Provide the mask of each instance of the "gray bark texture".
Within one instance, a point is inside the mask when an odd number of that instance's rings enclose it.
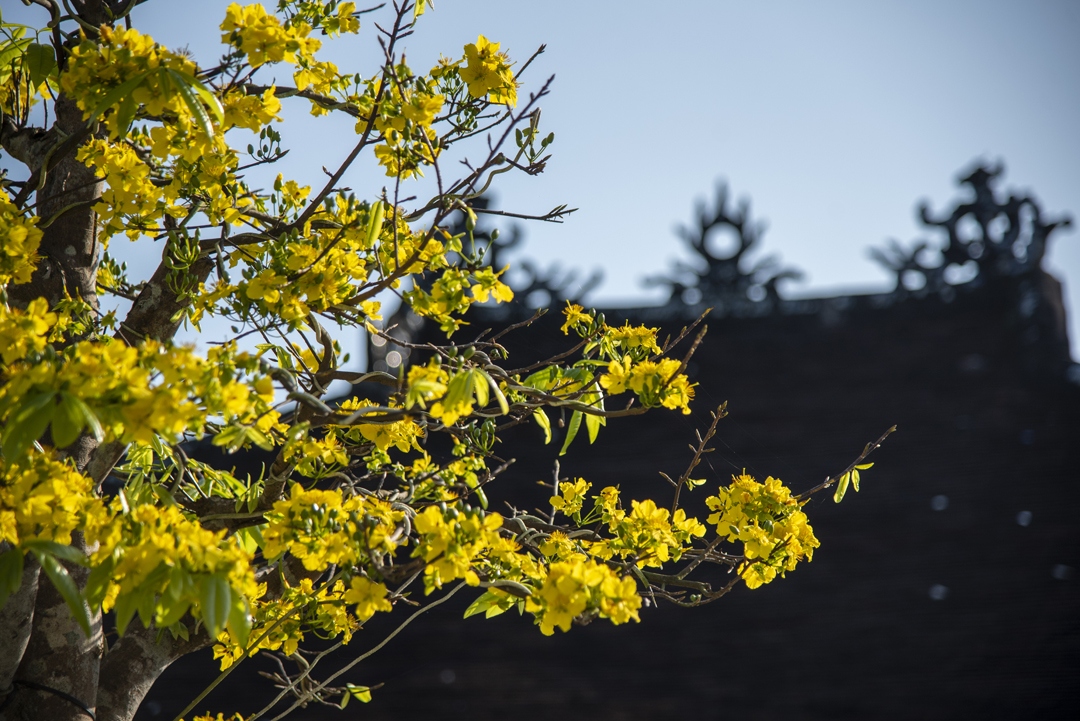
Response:
[[[38,587],[38,581],[40,568],[32,555],[28,555],[25,560],[20,589],[11,596],[0,610],[0,704],[4,701],[3,694],[13,692],[13,681],[20,661],[29,641]],[[11,547],[6,544],[0,544],[0,553]]]
[[[29,640],[16,673],[15,685],[3,718],[19,721],[37,719],[75,720],[88,718],[83,709],[61,695],[39,688],[45,686],[71,696],[92,710],[96,705],[100,661],[103,651],[103,639],[100,613],[92,615],[91,636],[87,636],[74,620],[64,600],[50,582],[46,581],[38,586]],[[89,572],[77,566],[68,566],[68,571],[80,586],[84,585]]]

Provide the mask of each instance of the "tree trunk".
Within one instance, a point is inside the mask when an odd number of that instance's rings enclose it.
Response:
[[[38,172],[45,173],[45,182],[37,196],[38,202],[37,213],[44,223],[51,221],[44,229],[39,251],[41,261],[29,283],[9,286],[8,293],[13,303],[23,307],[35,298],[44,297],[53,306],[66,294],[73,298],[81,298],[97,309],[96,275],[98,252],[96,213],[89,208],[90,204],[101,196],[103,183],[97,180],[94,172],[77,160],[74,148],[59,159],[53,168],[42,167]],[[54,129],[61,131],[63,137],[75,137],[85,134],[86,128],[81,112],[73,101],[62,95],[55,102],[56,118]]]
[[[12,685],[19,663],[23,656],[30,636],[35,604],[38,589],[39,567],[33,555],[26,555],[20,588],[8,598],[7,602],[0,610],[0,690],[0,707],[4,702],[4,689],[13,689]],[[0,544],[0,553],[9,548],[9,543]]]
[[[38,586],[29,640],[17,672],[11,698],[1,717],[5,721],[84,721],[88,718],[85,709],[93,710],[96,704],[100,660],[103,652],[103,640],[100,612],[91,615],[91,635],[87,636],[73,618],[66,603],[52,583],[44,582]],[[79,586],[84,586],[89,570],[69,564],[68,571]],[[86,549],[80,534],[75,533],[72,545]]]

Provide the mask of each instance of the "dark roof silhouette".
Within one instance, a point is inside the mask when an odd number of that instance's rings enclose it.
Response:
[[[731,211],[723,199],[687,237],[704,261],[668,277],[672,301],[661,307],[604,310],[612,324],[627,319],[675,332],[711,304],[708,334],[689,370],[700,384],[693,417],[656,413],[611,423],[591,448],[579,440],[561,460],[563,474],[622,486],[625,498],[664,497],[671,491],[657,474],[684,469],[694,428],[704,427],[709,410],[727,399],[731,415],[720,422],[716,451],[701,468],[713,488],[740,470],[779,477],[799,491],[840,470],[887,426],[898,425],[865,477],[862,490],[835,506],[826,493],[814,498],[806,509],[822,545],[812,563],[757,591],[740,587],[717,603],[690,611],[664,605],[642,609],[642,623],[616,628],[601,621],[547,639],[524,617],[511,613],[487,621],[460,617],[468,599],[436,609],[354,674],[353,683],[386,684],[361,711],[367,719],[744,719],[1077,718],[1080,705],[1080,375],[1070,360],[1060,284],[1040,267],[1049,235],[1067,221],[1046,219],[1034,198],[996,193],[1000,168],[977,167],[962,179],[974,196],[942,216],[921,209],[929,231],[944,230],[940,264],[927,259],[932,246],[894,247],[878,255],[896,274],[896,288],[881,294],[786,301],[776,289],[781,267],[745,265],[741,255],[760,237],[745,208]],[[550,479],[561,439],[545,447],[536,428],[520,427],[509,435],[499,455],[519,460],[489,491],[494,509],[507,497],[520,506],[543,505],[548,493],[535,482]],[[557,307],[527,332],[505,338],[515,359],[544,358],[561,345]],[[707,248],[709,223],[736,225],[744,240],[732,259]],[[463,334],[528,316],[530,308],[480,308]],[[396,332],[416,340],[445,341],[421,321],[399,317]],[[150,692],[164,704],[190,671],[178,670]],[[348,648],[361,652],[380,640],[386,623],[359,634]],[[339,718],[332,709],[307,708],[296,719]],[[703,515],[704,488],[690,494],[691,509]],[[385,363],[392,345],[371,348],[373,361]]]

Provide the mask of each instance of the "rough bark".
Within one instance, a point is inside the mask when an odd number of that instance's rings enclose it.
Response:
[[[0,704],[3,704],[4,689],[11,689],[15,674],[30,637],[35,602],[37,594],[40,567],[32,555],[28,555],[25,560],[20,589],[10,596],[5,604],[0,610],[0,649],[4,649],[0,656]],[[10,546],[6,543],[0,545],[0,553]]]
[[[173,272],[162,262],[136,299],[117,335],[128,343],[133,344],[146,338],[162,341],[170,340],[178,330],[181,320],[179,314],[187,305],[188,301],[180,297],[170,289],[167,281],[169,273]],[[193,283],[201,283],[207,279],[213,267],[213,262],[208,258],[201,258],[187,272]]]
[[[109,649],[101,665],[101,680],[98,692],[97,721],[129,721],[134,715],[155,681],[170,664],[182,656],[209,646],[212,640],[203,632],[191,632],[190,640],[174,639],[167,632],[163,633],[157,629],[143,627],[136,618],[123,637]]]
[[[44,229],[39,251],[41,261],[29,283],[9,287],[8,292],[13,303],[23,307],[33,299],[43,296],[52,305],[63,299],[65,292],[71,297],[79,297],[97,308],[96,276],[98,249],[96,214],[88,206],[102,194],[102,183],[97,180],[94,172],[75,159],[75,147],[57,159],[55,145],[46,163],[36,170],[45,173],[44,183],[38,194],[37,214],[48,224]],[[87,133],[82,113],[71,99],[61,95],[55,104],[56,121],[48,136],[76,138]]]
[[[91,633],[88,638],[71,615],[66,603],[54,586],[47,581],[41,582],[37,591],[29,641],[16,674],[17,684],[1,721],[36,721],[42,719],[57,721],[84,721],[88,718],[84,710],[56,693],[20,683],[24,682],[53,689],[73,697],[92,710],[96,705],[100,660],[104,649],[100,612],[91,615]],[[89,570],[75,566],[67,566],[69,573],[80,586],[84,586]],[[83,547],[82,538],[76,533],[72,545]]]

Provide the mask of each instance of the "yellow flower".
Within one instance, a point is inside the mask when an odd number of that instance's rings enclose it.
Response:
[[[234,2],[226,10],[226,17],[219,27],[223,32],[222,41],[239,49],[247,55],[249,64],[254,68],[269,62],[296,62],[298,56],[302,58],[311,58],[321,45],[319,40],[307,37],[312,28],[305,22],[296,22],[285,28],[277,17],[269,14],[261,4],[254,4],[243,7]]]
[[[630,380],[631,361],[627,356],[621,360],[613,360],[608,364],[607,371],[599,380],[601,387],[613,395],[621,394],[627,390]]]
[[[38,261],[37,251],[43,232],[35,227],[38,220],[36,216],[24,217],[11,201],[6,191],[0,191],[0,238],[5,239],[0,246],[0,288],[10,283],[21,284],[29,281]]]
[[[260,96],[246,94],[239,90],[232,90],[223,99],[224,121],[222,130],[227,130],[232,127],[241,127],[257,132],[273,121],[280,121],[281,101],[275,96],[276,86],[271,86]],[[160,130],[156,128],[151,133]]]
[[[388,612],[392,611],[392,604],[386,598],[388,591],[385,585],[381,583],[375,583],[364,577],[354,577],[350,582],[350,587],[344,594],[345,603],[356,604],[355,614],[361,622],[368,620],[378,611]]]
[[[567,307],[563,310],[566,320],[561,329],[564,334],[568,334],[570,329],[579,330],[582,326],[586,326],[591,323],[593,319],[591,315],[585,312],[582,306],[567,301]]]
[[[286,279],[270,269],[262,272],[249,282],[245,290],[246,296],[253,300],[262,299],[269,303],[275,303],[280,297],[279,287],[285,284]]]
[[[488,97],[489,102],[496,104],[505,104],[512,107],[517,105],[516,84],[506,53],[499,53],[499,43],[491,43],[481,34],[476,42],[465,46],[465,59],[468,65],[460,70],[460,78],[467,83],[470,95],[475,98]]]
[[[572,516],[580,512],[585,498],[585,494],[592,485],[580,477],[573,482],[560,482],[559,489],[561,494],[551,497],[550,502],[553,507],[561,511],[568,516]]]
[[[632,326],[627,322],[622,328],[607,328],[606,335],[609,340],[620,345],[626,349],[640,348],[653,353],[660,353],[656,340],[657,328],[648,328],[644,326]]]
[[[743,543],[743,556],[754,563],[744,563],[738,571],[750,588],[756,588],[795,568],[800,560],[812,560],[814,549],[820,546],[798,501],[778,478],[769,477],[763,485],[745,473],[734,477],[730,485],[720,489],[717,495],[708,497],[705,502],[714,513],[707,518],[708,523],[715,524],[717,533],[729,541]]]

